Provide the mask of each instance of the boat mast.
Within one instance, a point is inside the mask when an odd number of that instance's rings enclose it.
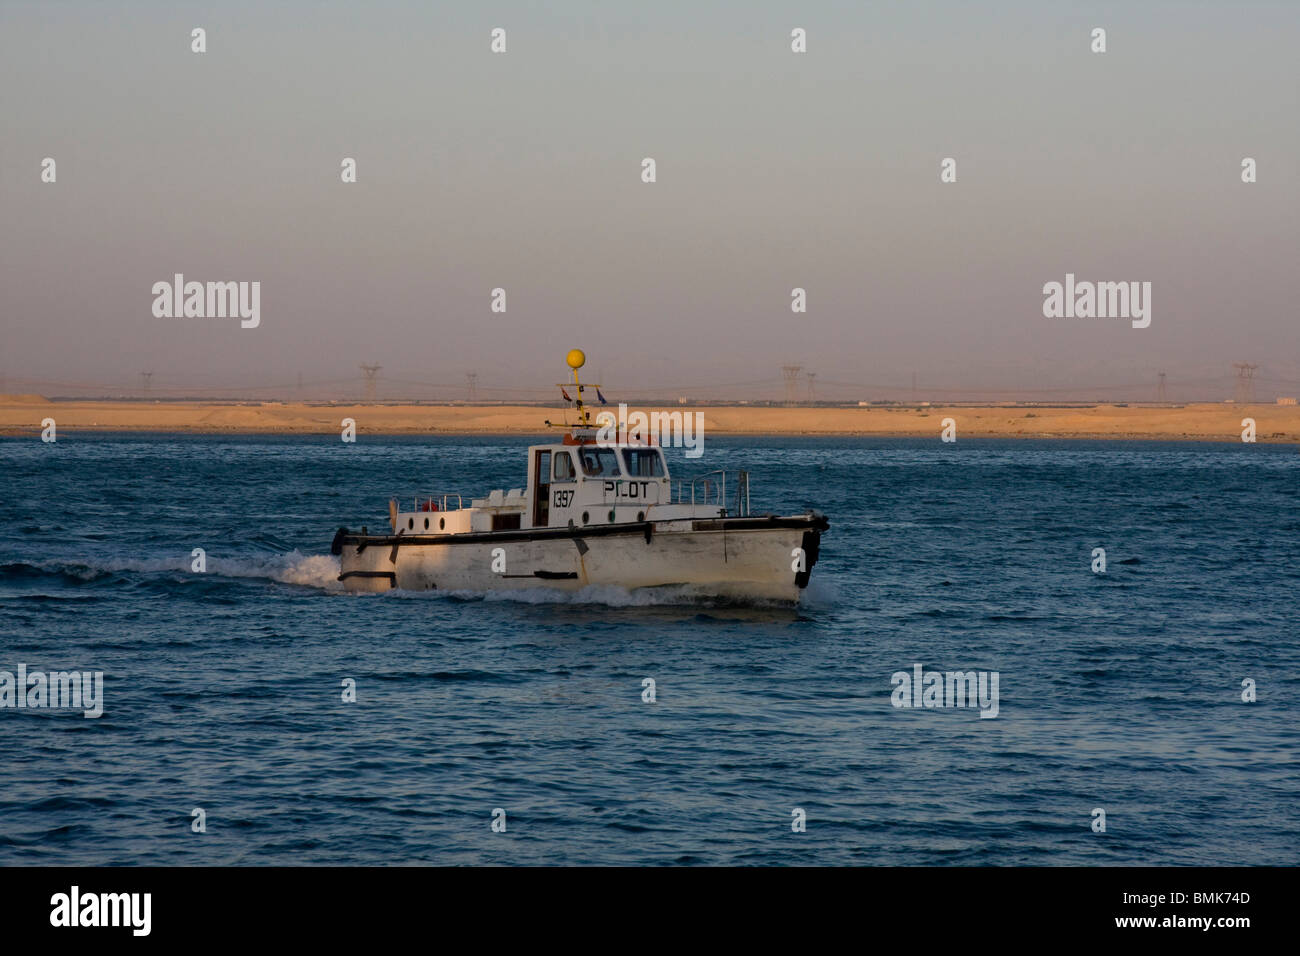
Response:
[[[577,394],[576,405],[579,421],[578,427],[586,428],[590,427],[589,413],[586,409],[583,398],[584,387],[579,380],[578,370],[585,364],[585,353],[579,349],[572,349],[565,358],[572,371],[573,379]]]
[[[548,420],[544,423],[548,426],[568,428],[591,429],[595,427],[591,422],[590,413],[584,399],[585,387],[599,388],[599,385],[583,385],[579,379],[578,370],[585,365],[586,357],[584,352],[580,349],[572,349],[567,353],[566,362],[572,370],[573,384],[577,392],[576,407],[578,414],[578,421],[576,425],[570,426],[567,421],[567,414],[565,423],[554,423]],[[568,383],[562,383],[557,386],[563,391]]]

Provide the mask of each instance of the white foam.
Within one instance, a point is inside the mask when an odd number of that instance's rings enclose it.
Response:
[[[288,553],[231,558],[209,556],[207,564],[208,572],[231,577],[254,578],[264,578],[284,583],[336,591],[342,590],[342,585],[337,579],[340,572],[340,562],[338,558],[329,554],[305,555],[296,549]],[[182,561],[185,570],[189,570],[189,564]]]
[[[229,577],[270,579],[285,583],[319,588],[332,591],[343,590],[337,579],[340,569],[339,559],[331,555],[305,555],[295,550],[284,554],[260,554],[253,556],[228,558],[207,554],[206,574]],[[76,563],[55,562],[43,566],[88,579],[104,572],[148,573],[177,572],[191,574],[193,559],[188,552],[183,552],[158,558],[92,558]]]
[[[815,571],[811,576],[808,583],[801,596],[801,603],[806,606],[817,607],[833,607],[841,604],[841,597],[836,580],[825,574],[818,575]]]

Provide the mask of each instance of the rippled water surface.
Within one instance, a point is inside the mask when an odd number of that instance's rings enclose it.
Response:
[[[102,670],[106,711],[98,720],[67,711],[0,709],[0,863],[297,864],[363,863],[1174,864],[1300,863],[1300,704],[1300,457],[1293,446],[1041,441],[710,438],[697,469],[750,468],[755,511],[823,510],[832,522],[807,597],[797,609],[679,604],[678,594],[464,596],[340,594],[328,545],[338,525],[383,527],[389,495],[522,486],[526,439],[237,438],[62,434],[53,446],[30,437],[0,440],[0,670]],[[919,663],[933,669],[999,671],[1000,714],[891,707],[891,675]],[[208,574],[190,572],[192,548],[207,550]],[[1106,574],[1089,570],[1094,547],[1107,549]],[[193,808],[206,810],[207,833],[190,831]],[[791,832],[792,808],[806,810],[807,832]],[[1242,703],[1242,679],[1256,681],[1259,701]],[[642,702],[643,678],[655,678],[658,702]],[[1106,810],[1106,833],[1091,832],[1093,808]],[[356,680],[358,702],[341,701],[343,679]],[[496,807],[507,810],[505,834],[489,828]]]

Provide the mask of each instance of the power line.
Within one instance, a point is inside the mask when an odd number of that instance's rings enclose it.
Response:
[[[383,366],[376,364],[363,364],[358,367],[362,370],[364,376],[365,394],[365,398],[368,403],[373,403],[376,399],[376,382],[378,373]]]
[[[797,397],[798,375],[804,368],[800,365],[783,365],[782,371],[785,388],[785,405],[796,405]]]
[[[1233,367],[1237,369],[1237,379],[1234,399],[1237,404],[1255,404],[1254,371],[1260,366],[1244,362],[1234,362]]]
[[[138,373],[138,384],[130,385],[7,376],[6,389],[41,392],[57,389],[66,397],[70,394],[134,397],[140,394],[208,397],[229,396],[226,400],[277,392],[284,397],[333,389],[357,381],[353,378],[306,380],[299,372],[294,382],[259,385],[248,384],[226,385],[159,382],[151,371]],[[825,378],[798,365],[782,366],[782,378],[760,378],[738,381],[691,384],[661,382],[648,385],[617,385],[609,390],[650,400],[649,396],[712,395],[721,400],[724,392],[743,393],[752,400],[771,400],[754,396],[765,392],[774,398],[780,386],[787,404],[797,404],[805,388],[808,400],[817,400],[816,386],[822,385],[837,396],[849,391],[902,397],[909,393],[907,382],[859,382]],[[958,398],[1025,401],[1056,396],[1087,395],[1092,400],[1103,400],[1101,396],[1151,396],[1150,379],[1145,383],[1086,384],[1033,387],[967,387],[927,388],[928,397],[950,401]],[[1171,380],[1165,372],[1157,372],[1156,401],[1168,401],[1170,391],[1183,395],[1195,390],[1204,396],[1197,401],[1220,401],[1229,378],[1237,385],[1236,401],[1245,405],[1259,400],[1254,385],[1260,382],[1267,389],[1300,388],[1300,380],[1258,374],[1262,367],[1249,362],[1234,363],[1235,375]],[[535,386],[483,383],[478,372],[470,372],[458,383],[385,378],[385,382],[412,391],[433,393],[428,400],[452,400],[469,395],[471,402],[505,396],[545,402],[552,390],[544,385]],[[380,365],[362,365],[367,400],[374,401]]]

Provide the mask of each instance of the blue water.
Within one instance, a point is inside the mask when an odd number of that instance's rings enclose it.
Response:
[[[103,670],[106,712],[96,721],[68,711],[0,709],[0,864],[687,863],[718,864],[1295,864],[1300,862],[1300,650],[1300,457],[1293,446],[1116,442],[839,439],[709,439],[699,469],[751,468],[755,511],[821,509],[832,521],[808,595],[797,610],[674,604],[673,594],[455,598],[437,594],[341,595],[327,546],[337,525],[383,527],[390,494],[522,486],[524,439],[249,438],[62,434],[54,446],[26,437],[0,440],[0,670]],[[918,663],[929,669],[999,671],[1000,715],[986,720],[970,709],[895,709],[890,675]],[[195,547],[207,549],[208,574],[189,571]],[[1090,571],[1092,548],[1107,549],[1106,574]],[[1258,702],[1242,703],[1242,678],[1257,681]],[[190,831],[193,808],[206,810],[207,833]],[[657,681],[657,703],[641,701],[644,677]],[[791,832],[794,807],[807,811],[807,832]],[[341,701],[343,679],[356,680],[357,703]],[[1106,833],[1092,832],[1093,807],[1106,810]],[[491,832],[493,809],[506,810],[506,833]]]

